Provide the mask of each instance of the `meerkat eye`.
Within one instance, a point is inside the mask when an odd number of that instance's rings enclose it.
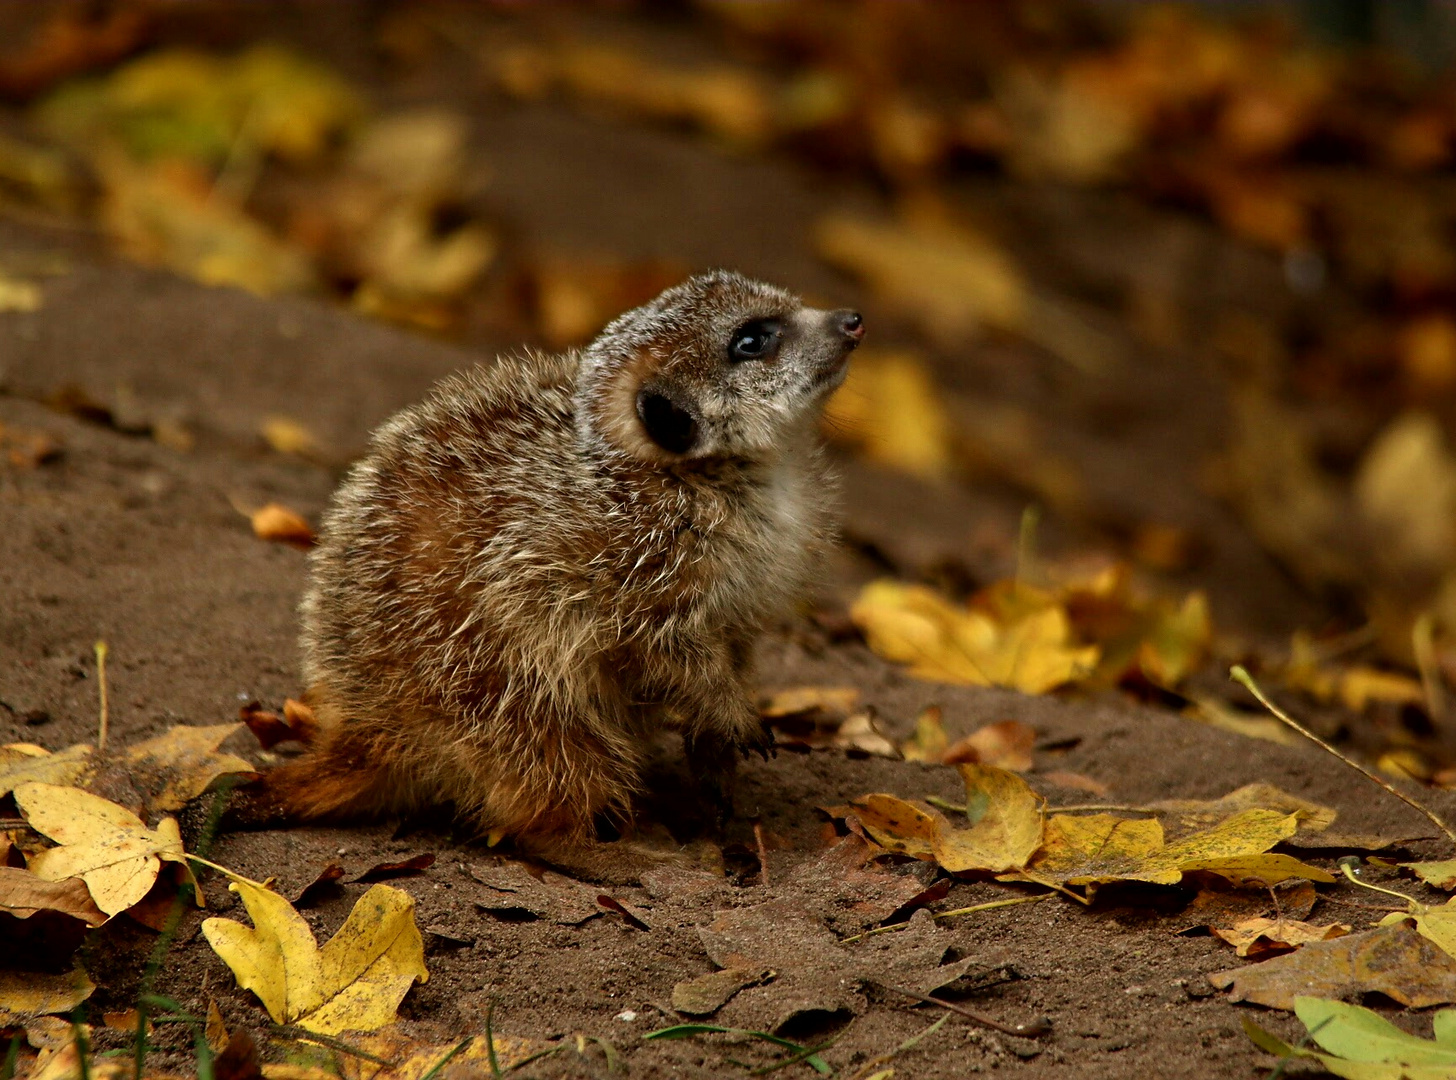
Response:
[[[734,333],[730,341],[728,352],[731,363],[762,358],[771,354],[775,349],[782,334],[781,325],[777,320],[768,319],[750,321],[738,328]]]

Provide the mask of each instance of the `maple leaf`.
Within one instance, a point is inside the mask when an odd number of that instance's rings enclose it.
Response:
[[[1334,877],[1291,856],[1268,853],[1268,849],[1296,832],[1299,816],[1254,807],[1170,844],[1165,843],[1162,824],[1152,819],[1128,819],[1106,814],[1083,816],[1056,814],[1047,820],[1045,843],[1023,873],[1003,875],[1003,880],[1021,879],[1049,884],[1086,886],[1089,899],[1096,887],[1109,882],[1129,881],[1176,885],[1188,871],[1204,871],[1237,883],[1256,882],[1269,886],[1294,877],[1331,883]]]
[[[347,1031],[373,1031],[395,1020],[397,1007],[416,979],[424,983],[428,977],[423,955],[423,941],[413,918],[414,900],[405,892],[386,885],[374,885],[361,897],[338,932],[320,949],[307,923],[285,898],[259,883],[229,872],[230,888],[240,896],[254,924],[251,928],[230,919],[212,918],[203,922],[203,933],[215,952],[229,965],[242,988],[254,992],[276,1023],[294,1023],[318,1034],[335,1035]]]
[[[219,753],[217,749],[222,742],[244,726],[241,722],[209,726],[175,725],[168,732],[128,748],[122,756],[122,762],[141,791],[149,809],[154,812],[178,810],[203,793],[213,780],[223,775],[255,772],[252,763],[235,755]]]
[[[851,609],[851,618],[864,633],[872,650],[886,659],[910,665],[911,675],[932,680],[978,686],[1001,686],[1029,693],[1043,693],[1088,674],[1095,667],[1100,653],[1098,647],[1074,645],[1066,611],[1054,605],[1002,621],[983,611],[955,605],[928,588],[881,579],[866,586]]]
[[[98,908],[110,917],[137,904],[156,882],[162,860],[179,863],[190,877],[177,820],[164,816],[153,831],[132,812],[110,801],[77,788],[32,782],[20,785],[13,791],[16,803],[31,826],[60,845],[37,853],[29,861],[28,870],[45,881],[60,881],[70,877],[83,878]]]
[[[65,974],[46,974],[30,972],[0,970],[0,1024],[8,1027],[17,1025],[39,1016],[68,1012],[90,996],[96,987],[80,968]]]
[[[1293,1048],[1246,1018],[1243,1027],[1250,1039],[1263,1050],[1285,1058],[1302,1057],[1320,1061],[1332,1074],[1354,1080],[1449,1080],[1456,1075],[1456,1009],[1443,1009],[1433,1016],[1433,1039],[1427,1040],[1400,1029],[1370,1009],[1340,1001],[1302,995],[1294,1000],[1294,1009],[1313,1041],[1327,1053],[1320,1053],[1302,1045]]]
[[[79,744],[54,753],[34,744],[18,743],[0,747],[0,795],[7,794],[20,784],[31,782],[67,785],[81,783],[92,772],[91,757],[93,748],[88,744]]]
[[[1322,926],[1287,918],[1269,918],[1260,916],[1243,920],[1229,928],[1210,927],[1212,933],[1235,947],[1237,956],[1261,958],[1278,953],[1287,952],[1310,942],[1329,940],[1348,934],[1352,929],[1351,925],[1334,923]]]
[[[924,804],[875,793],[852,801],[850,806],[872,839],[888,849],[935,862],[951,873],[971,871],[999,872],[1023,868],[1042,843],[1042,799],[1021,778],[1006,770],[990,766],[964,764],[957,767],[966,783],[969,828],[955,828],[944,815]]]
[[[97,926],[106,921],[107,916],[97,908],[84,881],[79,878],[68,878],[58,881],[47,881],[24,869],[0,865],[0,912],[22,920],[42,911],[55,911],[77,918],[91,926]]]

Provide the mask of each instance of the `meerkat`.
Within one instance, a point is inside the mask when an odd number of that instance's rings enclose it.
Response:
[[[595,839],[598,814],[627,814],[651,739],[664,727],[681,731],[690,765],[721,790],[740,752],[767,746],[748,681],[755,638],[804,597],[833,533],[833,480],[817,433],[822,404],[844,378],[849,355],[865,333],[858,312],[815,310],[779,288],[720,271],[697,276],[616,319],[581,351],[510,358],[448,379],[379,428],[324,515],[301,610],[304,671],[321,732],[302,758],[270,772],[264,784],[275,807],[292,820],[329,820],[410,812],[434,804],[449,805],[469,829],[590,877],[633,877],[642,867],[641,849]]]

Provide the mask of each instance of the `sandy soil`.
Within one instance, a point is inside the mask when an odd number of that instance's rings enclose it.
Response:
[[[516,344],[473,331],[463,345],[447,345],[364,321],[320,302],[211,289],[117,261],[70,231],[0,222],[0,253],[62,255],[67,271],[47,280],[40,311],[0,314],[0,424],[47,432],[64,450],[39,468],[0,468],[0,739],[60,747],[91,738],[97,717],[93,641],[108,641],[114,739],[133,742],[177,723],[221,723],[252,699],[273,707],[298,692],[294,610],[305,575],[300,552],[256,540],[234,505],[279,500],[314,518],[368,430],[439,377]],[[644,1044],[639,1035],[679,1020],[668,1004],[674,983],[708,972],[714,923],[759,942],[779,978],[736,995],[713,1022],[837,1039],[823,1057],[845,1074],[928,1026],[937,1013],[872,985],[865,971],[899,971],[907,982],[944,962],[968,968],[955,998],[1010,1025],[1049,1016],[1054,1033],[1043,1041],[1005,1036],[957,1019],[894,1061],[897,1077],[943,1077],[990,1069],[1031,1077],[1251,1076],[1267,1066],[1205,975],[1239,963],[1222,941],[1178,934],[1183,894],[1123,895],[1088,910],[1058,899],[837,944],[893,912],[873,897],[906,892],[824,866],[824,807],[870,791],[955,796],[954,772],[909,763],[786,753],[746,768],[722,883],[669,875],[613,895],[640,912],[648,930],[591,905],[560,882],[533,906],[502,901],[505,857],[457,840],[440,822],[223,835],[212,857],[294,895],[331,861],[356,874],[384,858],[435,852],[433,868],[395,883],[416,898],[432,976],[401,1009],[411,1033],[442,1042],[480,1029],[491,1006],[498,1034],[548,1041],[583,1033],[610,1041],[635,1077],[735,1075],[724,1056],[762,1062],[761,1050],[697,1040]],[[867,197],[786,164],[723,158],[693,139],[475,98],[446,69],[379,90],[389,100],[447,99],[470,109],[493,170],[491,205],[531,245],[676,257],[697,266],[730,265],[845,304],[864,301],[811,258],[801,223],[819,209]],[[1195,357],[1130,346],[1130,367],[1096,381],[1028,348],[1003,343],[977,351],[942,372],[949,384],[1033,406],[1050,421],[1058,449],[1084,466],[1094,508],[1087,522],[1051,526],[1049,544],[1096,538],[1106,521],[1158,518],[1196,526],[1210,546],[1202,566],[1170,584],[1209,587],[1220,622],[1257,642],[1307,621],[1311,608],[1192,480],[1223,424],[1212,374]],[[1067,769],[1107,783],[1110,803],[1218,795],[1257,779],[1340,809],[1342,830],[1426,836],[1429,825],[1398,802],[1377,796],[1319,751],[1239,739],[1122,698],[1068,700],[923,684],[806,621],[761,643],[761,685],[854,684],[899,738],[925,703],[940,703],[953,739],[988,721],[1019,719],[1035,727],[1042,749],[1030,778],[1054,806],[1088,801],[1043,775]],[[1147,267],[1214,266],[1194,314],[1229,301],[1278,304],[1277,268],[1192,225],[1099,196],[1009,189],[990,183],[966,194],[1002,216],[1008,238],[1051,283],[1113,283]],[[972,545],[972,537],[1013,536],[1023,498],[1005,489],[935,488],[845,461],[848,545],[832,564],[823,603],[833,613],[877,568],[866,547],[910,575],[953,559],[983,581],[1005,573],[1009,547]],[[229,1024],[258,1026],[264,1014],[205,944],[188,915],[156,989],[199,1011],[215,998]],[[84,948],[99,1011],[130,1006],[154,935],[123,917]],[[325,441],[326,464],[270,453],[256,433],[269,414],[297,416]],[[696,820],[669,747],[647,822],[672,820],[685,843]],[[606,1075],[602,1049],[590,1042],[529,1067],[532,1076]],[[366,885],[329,892],[307,915],[321,937],[333,931]],[[187,453],[133,432],[159,420],[182,421],[197,437]],[[1013,895],[1005,886],[953,882],[938,909]],[[110,422],[87,421],[44,404],[67,389],[110,411]],[[1323,891],[1319,917],[1363,920],[1350,885]],[[215,877],[204,882],[213,911],[236,904]],[[754,857],[753,818],[773,845],[766,868]],[[1286,1037],[1299,1030],[1283,1013],[1259,1019]],[[1456,794],[1429,793],[1436,810],[1456,813]],[[925,866],[884,869],[929,885]],[[242,737],[228,748],[265,761]],[[169,1051],[183,1065],[181,1031]],[[974,974],[1001,973],[977,989]]]

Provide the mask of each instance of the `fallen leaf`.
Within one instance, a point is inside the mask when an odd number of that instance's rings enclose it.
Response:
[[[1106,796],[1111,790],[1110,786],[1098,780],[1078,773],[1061,770],[1053,770],[1040,774],[1043,780],[1062,788],[1083,791],[1098,797]]]
[[[1433,887],[1449,891],[1456,889],[1456,859],[1451,860],[1418,862],[1402,864],[1403,868],[1410,870],[1420,879]]]
[[[851,617],[864,633],[872,651],[889,660],[910,665],[910,673],[921,678],[978,686],[1002,686],[1030,693],[1043,693],[1085,675],[1095,667],[1100,653],[1096,646],[1081,647],[1071,644],[1071,627],[1064,609],[1049,607],[1003,625],[982,611],[955,606],[928,588],[881,579],[866,586],[851,609]]]
[[[204,1034],[209,1047],[216,1053],[220,1053],[229,1044],[231,1036],[215,1000],[209,998],[205,1018]]]
[[[1381,538],[1377,555],[1395,572],[1438,573],[1450,566],[1456,545],[1456,457],[1448,446],[1441,423],[1430,413],[1412,411],[1398,415],[1373,443],[1360,464],[1352,486],[1357,507],[1375,537]]]
[[[1099,885],[1122,880],[1168,885],[1177,884],[1187,872],[1202,871],[1239,883],[1257,883],[1267,888],[1294,877],[1333,883],[1333,876],[1289,856],[1269,853],[1268,849],[1298,830],[1298,816],[1265,809],[1249,809],[1170,844],[1165,844],[1162,825],[1154,819],[1125,819],[1102,813],[1083,817],[1055,814],[1046,823],[1046,843],[1020,876],[1026,880],[1086,887],[1089,898]]]
[[[1330,940],[1349,934],[1353,928],[1349,925],[1333,923],[1322,926],[1287,918],[1252,917],[1227,928],[1211,927],[1212,934],[1235,946],[1237,956],[1262,959],[1272,955],[1288,952],[1310,942]]]
[[[644,913],[639,909],[624,903],[608,894],[600,893],[596,898],[598,904],[605,908],[622,916],[625,922],[637,930],[650,931],[651,927],[646,920]]]
[[[772,719],[821,712],[832,714],[847,715],[854,712],[859,703],[860,691],[854,687],[802,686],[786,689],[772,694],[760,705],[759,712],[765,718]]]
[[[240,987],[256,994],[275,1023],[294,1023],[318,1034],[336,1035],[346,1031],[372,1031],[394,1020],[398,1005],[415,981],[429,978],[423,959],[423,941],[413,919],[414,901],[408,894],[386,885],[374,885],[358,900],[345,923],[320,950],[308,925],[286,899],[254,881],[229,873],[232,888],[241,898],[254,924],[252,928],[231,920],[216,918],[205,920],[201,929],[213,949],[233,971]]]
[[[318,1080],[341,1076],[343,1080],[420,1080],[433,1075],[445,1080],[460,1080],[493,1075],[497,1068],[503,1073],[523,1064],[529,1059],[551,1048],[552,1044],[541,1040],[507,1036],[494,1031],[489,1041],[482,1035],[443,1044],[422,1044],[396,1028],[387,1029],[350,1039],[351,1043],[368,1053],[392,1063],[386,1067],[361,1057],[348,1056],[331,1057]]]
[[[955,828],[943,815],[928,806],[879,793],[850,801],[854,811],[870,836],[885,848],[935,862],[951,873],[972,871],[998,872],[1022,869],[1042,842],[1042,800],[1020,777],[1002,768],[965,763],[957,767],[966,785],[969,828]]]
[[[33,782],[60,785],[81,784],[93,769],[91,758],[93,748],[87,744],[78,744],[54,753],[33,744],[19,743],[0,747],[0,795],[7,794],[21,784]]]
[[[315,435],[304,424],[290,417],[274,415],[265,419],[261,429],[261,434],[270,448],[279,453],[302,456],[316,456],[320,450],[320,445]]]
[[[1182,715],[1215,728],[1250,738],[1256,738],[1287,745],[1297,745],[1301,738],[1280,721],[1266,713],[1253,713],[1243,711],[1216,699],[1199,695],[1193,695],[1189,698],[1194,704],[1183,711]]]
[[[255,774],[254,766],[242,757],[217,752],[218,745],[243,728],[243,724],[232,723],[210,726],[175,725],[168,732],[128,748],[121,758],[151,812],[179,810],[203,793],[218,778],[225,775]]]
[[[345,867],[336,863],[329,863],[306,885],[296,895],[291,902],[295,908],[308,907],[320,902],[326,894],[335,894],[339,892],[338,884],[345,875]]]
[[[0,969],[0,1024],[7,1027],[22,1024],[39,1016],[68,1012],[91,996],[95,986],[80,968],[65,974],[50,974]]]
[[[799,861],[785,874],[779,876],[777,864],[773,866],[775,883],[786,892],[800,897],[806,909],[818,912],[830,928],[838,932],[853,933],[883,922],[898,914],[906,916],[912,907],[931,902],[923,883],[913,875],[881,865],[877,861],[886,850],[851,833],[840,838],[813,859]]]
[[[26,870],[0,865],[0,911],[22,920],[42,911],[55,911],[78,919],[90,926],[97,926],[106,921],[107,915],[96,906],[84,881],[79,878],[68,878],[58,881],[48,881]]]
[[[535,875],[523,864],[510,862],[489,866],[472,866],[470,876],[485,888],[472,898],[479,907],[505,921],[520,921],[524,919],[545,918],[560,925],[576,926],[602,914],[592,891],[573,879],[547,871]]]
[[[306,549],[314,545],[316,538],[311,526],[301,515],[277,503],[270,503],[251,513],[250,518],[254,533],[260,539],[281,542]]]
[[[1036,739],[1035,730],[1023,722],[1011,720],[985,725],[946,749],[939,760],[945,764],[979,763],[1018,772],[1029,770],[1033,765],[1032,752]]]
[[[1380,928],[1303,946],[1298,951],[1253,965],[1210,974],[1209,979],[1218,989],[1229,989],[1231,1002],[1247,1001],[1273,1008],[1293,1010],[1296,997],[1310,995],[1335,998],[1378,991],[1411,1008],[1422,1008],[1456,1001],[1456,959],[1405,923],[1391,927]]]
[[[389,861],[378,863],[351,880],[351,883],[371,883],[401,877],[415,876],[430,868],[437,860],[435,853],[423,853],[402,861]]]
[[[915,735],[901,743],[899,749],[904,760],[934,763],[942,763],[942,757],[949,745],[949,739],[943,727],[942,712],[939,706],[931,705],[924,709],[917,715]]]
[[[824,427],[831,438],[859,447],[867,459],[932,481],[949,475],[954,461],[953,430],[941,396],[923,360],[911,353],[872,353],[857,356],[844,383],[825,406]]]
[[[96,795],[71,787],[33,782],[17,786],[13,796],[30,826],[60,845],[32,855],[27,868],[38,877],[52,882],[81,876],[99,909],[111,917],[141,901],[156,881],[163,859],[187,866],[177,821],[164,816],[153,831],[133,813]]]
[[[1294,796],[1266,782],[1253,782],[1214,800],[1175,799],[1155,801],[1149,804],[1149,809],[1176,815],[1187,828],[1205,828],[1244,810],[1263,809],[1296,816],[1301,830],[1308,832],[1320,832],[1332,825],[1337,816],[1337,810]]]
[[[1319,898],[1313,883],[1302,879],[1291,879],[1277,888],[1277,897],[1269,891],[1241,889],[1218,877],[1204,876],[1194,897],[1179,915],[1181,926],[1178,933],[1229,925],[1270,914],[1287,919],[1306,920]]]
[[[770,968],[751,966],[727,968],[679,982],[673,987],[671,1003],[675,1011],[692,1016],[705,1016],[713,1014],[744,987],[759,985],[773,977],[774,973]]]
[[[1017,264],[997,243],[959,222],[916,217],[906,221],[875,220],[843,213],[822,217],[814,226],[814,246],[826,261],[863,279],[881,302],[914,318],[933,339],[947,346],[959,346],[986,326],[1015,330],[1023,327],[1028,307],[1027,285]]]

